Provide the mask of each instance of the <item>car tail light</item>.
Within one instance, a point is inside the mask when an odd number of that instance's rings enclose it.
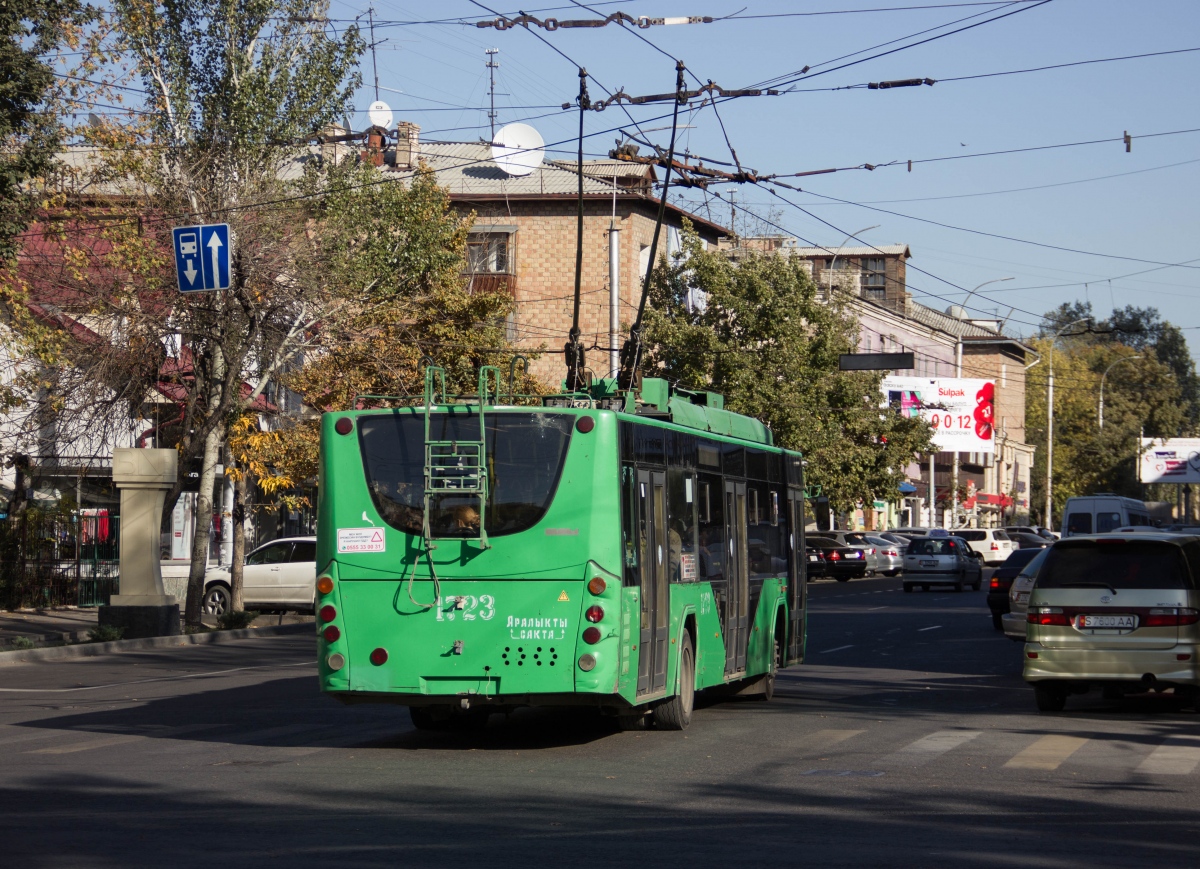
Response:
[[[999,551],[1000,547],[999,542],[993,541],[990,545],[991,551]]]
[[[587,587],[590,593],[597,596],[601,595],[606,589],[606,582],[602,577],[596,576],[591,579]]]
[[[1196,624],[1200,619],[1200,611],[1190,608],[1152,608],[1146,616],[1141,619],[1141,627],[1175,627]]]
[[[589,622],[596,623],[600,622],[604,616],[603,608],[597,605],[593,605],[586,610],[585,617]]]
[[[1061,608],[1053,607],[1038,607],[1030,610],[1027,614],[1027,620],[1029,624],[1048,626],[1069,626],[1070,621]]]
[[[884,551],[886,555],[892,557],[899,557],[899,553],[897,550],[892,549]]]
[[[319,616],[322,621],[327,623],[335,620],[336,616],[336,609],[330,605],[326,605],[320,609]]]
[[[326,642],[331,643],[337,641],[340,637],[340,629],[334,625],[329,625],[324,630],[322,635]]]
[[[332,578],[326,575],[319,578],[316,585],[318,591],[322,594],[328,594],[333,591],[334,585]]]
[[[582,636],[585,642],[589,644],[596,644],[601,638],[601,633],[599,629],[595,627],[589,627],[583,632]]]
[[[376,666],[382,666],[388,659],[388,654],[385,648],[376,648],[370,653],[369,658],[372,664]]]
[[[996,590],[1000,589],[1000,581],[994,577],[990,580],[989,587],[992,590]]]
[[[833,551],[829,554],[828,559],[831,560],[836,561],[841,559],[841,554],[837,551]]]

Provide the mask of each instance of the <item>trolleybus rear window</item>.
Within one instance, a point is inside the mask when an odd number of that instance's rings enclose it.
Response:
[[[526,531],[542,519],[551,502],[561,474],[574,422],[574,416],[541,412],[508,412],[486,414],[486,456],[489,484],[484,523],[489,537]],[[362,417],[359,421],[360,442],[368,485],[377,511],[391,526],[412,534],[423,533],[424,469],[424,416],[395,414]],[[445,494],[436,496],[430,518],[431,530],[437,537],[478,537],[478,500],[472,495]],[[479,440],[479,421],[475,413],[453,412],[432,415],[430,436],[432,440],[468,442]]]

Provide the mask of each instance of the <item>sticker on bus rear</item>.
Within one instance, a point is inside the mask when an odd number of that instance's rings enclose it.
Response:
[[[377,528],[351,528],[337,530],[337,552],[342,553],[385,552],[386,546],[386,537],[383,529]]]

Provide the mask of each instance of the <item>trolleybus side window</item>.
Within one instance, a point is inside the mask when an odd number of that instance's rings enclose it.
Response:
[[[640,586],[640,570],[639,557],[641,541],[639,527],[637,481],[636,469],[630,464],[621,464],[621,515],[624,585],[631,587]]]
[[[489,537],[524,531],[539,522],[549,506],[560,478],[575,418],[564,413],[491,413],[485,418],[487,467],[490,478],[485,523]],[[359,426],[360,443],[370,495],[382,518],[392,526],[412,534],[422,534],[424,493],[424,418],[418,414],[400,414],[364,417]],[[470,502],[473,496],[442,495],[434,502],[430,526],[437,536],[478,536],[478,509]],[[472,413],[451,412],[431,415],[431,439],[468,443],[479,438],[478,417]],[[476,523],[471,525],[472,510]]]
[[[690,582],[698,580],[697,546],[695,508],[695,480],[692,471],[672,466],[668,468],[667,481],[668,538],[670,555],[668,566],[668,577],[671,582]]]
[[[702,473],[698,476],[699,540],[699,578],[720,585],[724,580],[724,489],[722,479],[719,475]]]

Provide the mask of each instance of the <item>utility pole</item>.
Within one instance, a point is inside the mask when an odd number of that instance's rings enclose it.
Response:
[[[376,57],[376,46],[373,21],[373,6],[368,9],[369,18],[370,40],[370,45],[372,56],[374,83],[375,100],[379,101],[380,97],[379,92],[379,82]]]
[[[495,135],[495,127],[496,115],[494,102],[495,92],[495,87],[494,70],[499,67],[499,63],[494,60],[494,56],[498,54],[499,49],[495,48],[485,49],[485,53],[488,57],[486,64],[489,71],[489,91],[490,105],[489,116],[491,132],[491,141],[494,141]]]

